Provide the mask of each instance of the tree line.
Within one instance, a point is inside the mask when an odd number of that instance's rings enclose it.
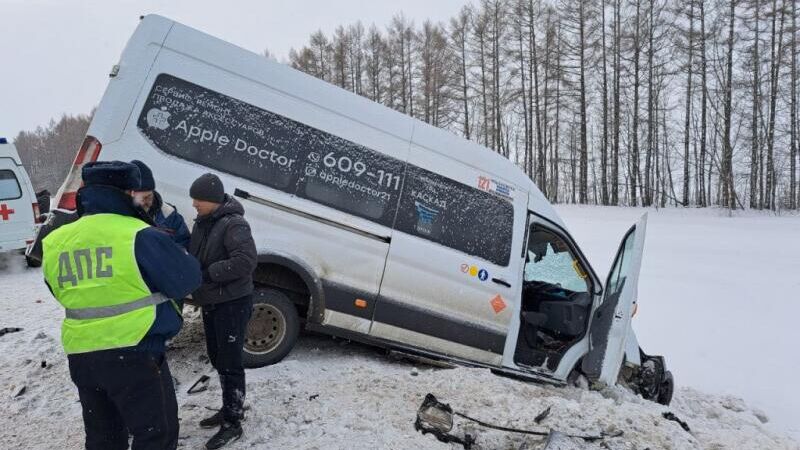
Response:
[[[289,52],[290,66],[424,121],[479,142],[513,161],[528,174],[551,201],[610,205],[657,206],[718,206],[726,208],[797,209],[800,198],[798,182],[798,147],[797,0],[482,0],[465,6],[444,24],[425,20],[420,26],[399,13],[386,26],[356,24],[338,26],[330,36],[317,30],[303,47]]]
[[[74,115],[63,114],[58,121],[52,119],[46,127],[39,127],[31,131],[20,131],[13,141],[30,178],[35,191],[47,189],[53,194],[58,190],[71,167],[77,152],[85,136],[91,120],[93,112],[87,115],[80,114]]]

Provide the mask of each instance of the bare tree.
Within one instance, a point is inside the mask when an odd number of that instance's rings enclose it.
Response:
[[[688,206],[690,203],[690,141],[691,133],[690,129],[692,109],[692,87],[694,44],[694,1],[691,0],[687,14],[689,19],[689,26],[686,33],[687,39],[686,51],[687,55],[687,59],[686,70],[687,74],[686,89],[685,112],[684,127],[684,153],[683,176],[683,206]]]
[[[789,202],[789,208],[793,209],[797,209],[800,202],[800,191],[797,187],[798,132],[798,100],[797,37],[798,30],[797,23],[797,1],[791,1],[791,32],[790,45],[791,49],[790,84],[790,175]]]
[[[800,140],[797,70],[797,1],[780,0],[483,0],[463,9],[444,26],[424,20],[418,27],[400,13],[382,32],[373,25],[366,32],[360,23],[341,26],[328,36],[315,32],[306,45],[288,54],[292,66],[425,121],[480,142],[519,165],[549,199],[584,203],[744,207],[740,194],[749,207],[798,207],[800,192],[797,177]]]
[[[450,20],[450,39],[453,44],[456,63],[458,66],[458,76],[460,99],[462,108],[463,134],[467,139],[471,139],[470,126],[470,111],[469,104],[470,100],[469,91],[468,64],[468,55],[467,57],[470,24],[472,19],[473,11],[471,6],[465,6],[460,11],[457,17]]]

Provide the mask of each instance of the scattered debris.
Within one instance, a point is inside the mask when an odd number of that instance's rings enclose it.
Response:
[[[208,383],[211,378],[207,375],[202,375],[187,391],[188,394],[195,394],[204,391],[208,389]]]
[[[17,398],[23,395],[26,391],[27,387],[26,385],[22,385],[22,386],[15,390],[13,396],[11,397],[16,398]]]
[[[690,433],[692,433],[691,432],[690,428],[686,422],[677,417],[674,413],[670,412],[664,412],[662,415],[665,419],[677,422],[684,430]]]
[[[453,427],[453,411],[450,406],[439,402],[432,394],[428,393],[418,411],[414,426],[415,430],[419,431],[424,435],[429,433],[434,435],[440,442],[461,444],[465,450],[470,450],[475,443],[475,439],[469,433],[465,434],[463,438],[450,433]]]
[[[319,396],[319,394],[314,394],[310,396],[309,396],[308,400],[311,401],[312,401],[318,398]]]
[[[551,436],[554,430],[526,430],[492,424],[469,416],[458,411],[454,411],[449,405],[438,401],[433,394],[428,393],[418,411],[415,423],[415,429],[425,434],[430,433],[436,436],[438,440],[447,443],[453,442],[461,444],[466,450],[470,449],[475,442],[474,436],[467,434],[462,438],[451,433],[453,426],[453,416],[461,417],[483,427],[500,431],[538,436]],[[624,433],[620,430],[613,430],[609,432],[604,431],[595,435],[578,435],[559,433],[567,438],[574,438],[592,442],[608,438],[620,437]]]
[[[410,374],[413,376],[418,376],[419,374],[419,372],[417,368],[416,367],[412,367]]]
[[[48,366],[46,360],[42,360],[41,363],[41,368],[47,368]]]
[[[8,327],[0,329],[0,336],[1,336],[12,333],[22,331],[22,328],[11,327]]]
[[[547,407],[546,409],[539,414],[534,418],[534,423],[539,424],[545,419],[548,417],[551,411],[551,407]]]

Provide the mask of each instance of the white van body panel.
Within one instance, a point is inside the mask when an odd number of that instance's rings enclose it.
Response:
[[[36,231],[33,209],[36,199],[30,180],[24,168],[14,145],[10,143],[0,143],[0,252],[4,252],[24,249],[32,240]]]
[[[515,164],[491,150],[295,70],[165,18],[145,16],[124,51],[87,133],[102,143],[99,160],[142,160],[151,167],[161,197],[178,208],[190,227],[194,213],[188,193],[190,184],[203,173],[214,172],[221,178],[228,194],[240,192],[260,255],[278,255],[302,263],[324,290],[324,308],[318,325],[391,344],[512,371],[524,371],[512,362],[519,329],[524,255],[530,213],[567,234],[564,223],[536,185]],[[482,256],[455,249],[437,238],[400,231],[402,201],[410,192],[412,172],[472,192],[490,207],[513,208],[503,226],[510,225],[507,262],[484,247]],[[385,190],[398,196],[392,221],[349,212],[312,198],[310,184],[344,182],[327,180],[317,168],[328,167],[329,173],[349,173],[352,163],[364,163],[364,175],[374,177],[371,158],[402,166],[403,183]],[[237,112],[270,121],[260,131],[280,122],[318,140],[337,139],[363,151],[365,160],[335,148],[325,154],[305,153],[302,160],[291,160],[291,151],[266,153],[245,141],[246,134],[219,139],[221,122],[241,131],[248,123],[236,123]],[[563,381],[590,348],[588,335],[565,352],[556,370],[541,369],[544,376]],[[303,173],[295,174],[297,190],[276,187],[258,178],[262,172],[303,166]],[[262,159],[247,167],[257,175],[216,168],[214,163],[244,152]],[[421,221],[441,213],[446,204],[425,204],[427,197],[419,197],[417,231],[431,233]],[[163,136],[211,160],[202,162],[159,143]],[[399,180],[400,173],[381,173],[380,189],[384,180]],[[490,234],[494,231],[484,223],[481,233]],[[188,91],[199,96],[186,98]],[[482,247],[477,238],[473,247]]]

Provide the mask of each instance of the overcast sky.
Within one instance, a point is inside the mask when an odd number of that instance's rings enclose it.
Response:
[[[435,21],[445,21],[455,14],[469,0],[405,0],[401,1],[361,0],[161,0],[0,0],[0,136],[14,137],[21,130],[29,130],[65,113],[86,113],[99,102],[107,82],[109,69],[116,63],[125,44],[143,14],[156,13],[178,21],[258,53],[267,48],[281,61],[287,59],[290,48],[304,45],[312,32],[321,29],[329,35],[338,24],[347,24],[360,20],[367,26],[373,22],[381,28],[388,24],[392,16],[401,11],[417,23],[429,18]]]

